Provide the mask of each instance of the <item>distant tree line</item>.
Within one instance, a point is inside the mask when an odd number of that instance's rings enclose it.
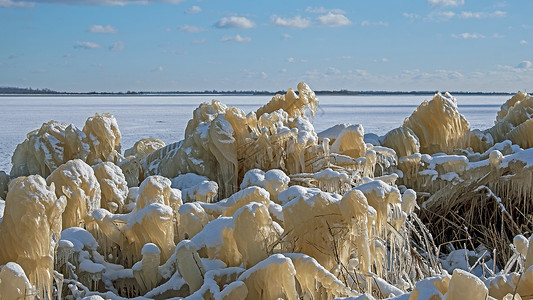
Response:
[[[47,88],[41,89],[24,88],[12,87],[0,87],[0,94],[59,94],[59,92],[51,90]]]
[[[43,89],[22,88],[14,87],[0,87],[0,94],[19,94],[23,95],[32,94],[46,94],[69,95],[148,95],[209,95],[213,94],[220,95],[263,95],[286,94],[285,90],[275,91],[277,92],[267,91],[261,91],[251,90],[239,91],[235,90],[229,91],[207,90],[201,91],[138,91],[116,92],[86,92],[82,93],[76,92],[74,93],[60,92],[45,88]],[[346,95],[350,96],[359,95],[433,95],[439,91],[357,91],[342,89],[340,90],[323,90],[315,91],[315,94],[320,95]],[[452,91],[451,95],[509,95],[514,93],[504,92],[474,92]]]

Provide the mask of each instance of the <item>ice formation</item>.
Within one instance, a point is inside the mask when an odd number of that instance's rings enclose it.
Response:
[[[466,149],[469,145],[469,122],[458,112],[457,100],[448,93],[444,95],[438,93],[429,101],[425,101],[413,112],[411,116],[405,119],[403,126],[411,129],[418,138],[420,145],[420,152],[430,154],[442,152],[448,153],[456,149]]]
[[[10,173],[11,177],[15,177],[24,176],[32,174],[38,174],[46,178],[51,172],[61,165],[72,159],[79,158],[85,160],[90,150],[86,140],[85,133],[74,126],[53,121],[42,124],[41,128],[28,133],[24,142],[18,145],[12,157],[12,162],[13,166]]]
[[[106,208],[112,212],[121,212],[126,198],[128,194],[128,188],[127,183],[121,169],[111,162],[102,162],[92,167],[96,178],[100,186],[101,192],[101,206]]]
[[[410,128],[406,127],[399,127],[399,128],[392,130],[386,134],[381,142],[381,145],[393,149],[396,153],[398,157],[408,157],[416,153],[420,153],[420,144],[418,138],[415,134]]]
[[[363,139],[364,135],[364,130],[362,125],[358,124],[347,127],[341,131],[333,143],[331,147],[331,151],[336,153],[349,156],[353,158],[358,158],[364,156],[366,152],[366,145]]]
[[[524,93],[518,93],[504,104],[499,112],[494,126],[486,131],[493,138],[495,143],[501,142],[505,140],[510,140],[514,143],[524,148],[529,148],[533,146],[533,141],[531,138],[531,133],[533,129],[530,117],[533,112],[533,97]]]
[[[9,175],[4,172],[5,171],[0,171],[0,199],[5,199],[7,193],[9,181]]]
[[[140,297],[147,299],[183,298],[188,299],[365,299],[533,299],[533,247],[531,242],[533,177],[532,98],[521,92],[503,104],[492,129],[471,131],[451,94],[436,94],[431,101],[424,101],[402,125],[381,137],[365,134],[362,125],[342,124],[316,135],[311,121],[318,106],[318,98],[304,82],[299,84],[297,93],[291,89],[249,114],[215,100],[199,105],[188,124],[184,140],[168,145],[155,138],[142,139],[122,154],[120,148],[121,135],[115,118],[107,113],[90,117],[82,130],[52,120],[33,132],[15,150],[10,176],[0,172],[0,212],[0,299],[24,298],[117,299]]]
[[[95,210],[94,218],[98,225],[99,230],[109,239],[115,243],[122,251],[121,255],[123,264],[130,266],[142,257],[142,250],[146,243],[153,243],[160,249],[161,253],[160,257],[162,262],[166,261],[173,253],[175,245],[175,230],[177,229],[176,218],[179,207],[182,203],[179,194],[172,190],[170,179],[159,176],[151,176],[144,180],[139,189],[135,208],[132,212],[123,215],[119,214],[113,214],[103,209]]]
[[[142,167],[142,162],[148,155],[156,150],[161,148],[165,146],[164,142],[158,139],[152,138],[146,138],[138,141],[130,148],[124,151],[125,159],[120,161],[118,164],[123,171],[127,182],[130,187],[138,186],[144,178],[142,175],[143,172]]]
[[[120,152],[121,147],[120,143],[121,139],[121,135],[115,118],[111,114],[105,113],[100,115],[98,114],[88,118],[83,128],[83,132],[85,133],[89,145],[90,151],[87,157],[87,163],[91,165],[105,161],[117,162],[121,157]]]
[[[101,203],[101,191],[100,186],[92,168],[80,159],[74,159],[58,167],[47,179],[48,184],[55,183],[55,192],[57,196],[65,196],[67,200],[67,204],[63,215],[63,228],[76,227],[84,226],[88,224],[93,211],[99,208]]]
[[[285,95],[277,95],[265,106],[247,115],[240,109],[227,106],[215,100],[201,104],[194,112],[186,128],[184,140],[167,146],[155,151],[147,157],[143,164],[146,175],[157,174],[172,178],[180,174],[193,173],[204,176],[218,183],[220,196],[227,197],[236,192],[245,173],[249,170],[260,167],[268,170],[276,168],[293,173],[313,171],[311,151],[305,151],[311,147],[319,148],[316,143],[318,139],[312,125],[305,116],[307,108],[313,115],[318,103],[314,92],[304,83],[300,83],[298,87],[299,97],[290,88]]]
[[[9,184],[9,191],[7,195],[4,215],[0,224],[0,265],[5,265],[0,272],[1,284],[11,288],[0,289],[1,298],[10,299],[16,293],[12,289],[16,288],[21,289],[17,292],[24,298],[31,295],[27,280],[36,290],[35,296],[45,299],[51,299],[53,295],[53,287],[55,248],[61,229],[62,214],[67,203],[65,197],[57,197],[54,191],[54,184],[48,185],[40,175],[31,175],[27,177],[18,177]]]
[[[31,298],[31,295],[33,295],[32,286],[27,277],[24,271],[20,265],[14,262],[9,262],[0,269],[0,299],[26,299]]]

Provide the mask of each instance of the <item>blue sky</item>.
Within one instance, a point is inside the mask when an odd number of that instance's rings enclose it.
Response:
[[[65,91],[213,90],[278,90],[294,87],[300,81],[306,81],[313,89],[396,90],[533,91],[533,1],[449,0],[386,1],[376,0],[291,1],[177,0],[42,0],[36,1],[0,0],[0,86],[43,88]]]

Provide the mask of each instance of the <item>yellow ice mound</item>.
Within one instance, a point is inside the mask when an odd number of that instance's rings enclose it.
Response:
[[[62,214],[67,204],[65,197],[57,197],[54,191],[54,184],[48,186],[43,178],[37,174],[26,177],[19,177],[11,182],[7,196],[4,216],[0,224],[0,266],[13,261],[22,267],[29,281],[37,290],[37,295],[42,299],[52,298],[52,284],[54,269],[54,249],[61,230]],[[13,286],[20,286],[21,283],[12,282]],[[6,266],[0,273],[7,272]]]
[[[459,113],[456,99],[447,93],[444,95],[437,93],[429,102],[425,101],[404,121],[403,126],[411,129],[419,140],[420,144],[420,152],[430,154],[441,152],[450,153],[456,149],[466,149],[469,145],[469,122]]]
[[[286,95],[275,95],[270,102],[256,111],[256,116],[261,116],[264,114],[270,114],[275,111],[280,109],[288,113],[289,117],[296,118],[305,114],[305,109],[308,107],[313,114],[318,106],[318,101],[314,93],[305,82],[300,82],[297,87],[299,95],[296,95],[292,88],[288,88]]]
[[[336,153],[349,156],[353,158],[358,158],[364,156],[366,152],[366,146],[364,140],[364,130],[362,125],[357,124],[349,126],[343,129],[339,135],[335,140],[331,146],[330,150]]]
[[[158,139],[152,138],[146,138],[138,141],[129,149],[125,150],[124,155],[126,158],[118,163],[124,174],[127,182],[130,187],[138,186],[143,180],[142,162],[145,157],[156,150],[161,148],[165,146],[164,142]]]
[[[94,210],[100,208],[101,200],[101,191],[100,186],[92,168],[80,159],[74,159],[60,166],[47,177],[47,184],[55,184],[55,192],[58,197],[65,196],[67,200],[67,204],[64,213],[62,225],[64,229],[71,227],[82,227],[90,222],[89,218]]]
[[[154,138],[146,138],[138,141],[130,148],[126,150],[125,149],[124,155],[125,157],[132,156],[144,157],[156,150],[161,148],[165,146],[164,142],[158,139]]]
[[[287,189],[290,181],[290,178],[282,171],[278,169],[275,169],[264,172],[258,169],[252,169],[245,174],[240,186],[241,190],[251,186],[255,186],[260,187],[266,189],[270,195],[270,199],[278,204],[278,195],[282,192]]]
[[[380,145],[393,149],[396,153],[398,158],[411,155],[420,152],[420,144],[418,138],[415,134],[410,128],[406,127],[399,127],[388,132],[383,138]]]
[[[525,100],[531,97],[527,93],[521,92],[519,92],[509,99],[500,107],[500,111],[498,111],[495,122],[494,123],[496,124],[507,117],[507,115],[513,106],[517,103]]]
[[[317,150],[324,151],[317,143],[318,139],[312,125],[304,114],[307,110],[314,114],[318,101],[315,95],[305,83],[300,83],[298,87],[299,97],[291,89],[284,95],[277,95],[265,106],[259,109],[256,114],[252,113],[247,115],[241,110],[227,106],[215,100],[201,104],[194,112],[186,128],[184,140],[176,144],[172,144],[155,151],[143,161],[144,175],[158,174],[171,178],[187,173],[195,173],[206,177],[217,182],[219,187],[219,194],[226,198],[238,190],[239,184],[247,171],[256,168],[268,170],[278,168],[289,174],[312,171],[317,160]],[[315,151],[305,151],[314,147]]]
[[[134,252],[133,257],[139,258],[142,247],[147,243],[153,243],[161,249],[161,261],[166,261],[171,255],[175,246],[174,239],[175,216],[176,212],[172,207],[179,207],[181,200],[173,197],[170,180],[160,176],[150,176],[141,184],[135,210],[131,213],[126,230],[125,234]]]
[[[280,234],[276,229],[270,216],[267,207],[261,204],[255,203],[250,203],[238,210],[233,216],[235,224],[234,235],[238,251],[242,254],[244,267],[249,268],[253,266],[268,257],[272,249],[269,248],[278,238]]]
[[[211,259],[219,259],[229,266],[237,266],[243,264],[244,266],[251,267],[271,254],[276,241],[282,233],[280,226],[272,220],[267,206],[256,202],[251,202],[237,209],[233,215],[229,217],[220,217],[206,224],[198,234],[196,234],[192,240],[202,257],[206,256]]]
[[[271,256],[267,259],[256,265],[240,275],[238,280],[244,282],[248,290],[248,295],[246,299],[276,299],[280,298],[290,300],[294,300],[298,299],[296,288],[296,283],[295,279],[296,271],[292,262],[291,259],[280,254],[276,254]]]
[[[160,259],[163,263],[174,253],[175,241],[179,240],[176,232],[178,228],[178,211],[181,204],[180,193],[172,189],[170,179],[159,176],[149,176],[140,186],[134,210],[127,214],[113,214],[104,209],[95,210],[93,214],[95,220],[98,225],[97,232],[110,240],[105,240],[107,252],[112,253],[116,244],[121,251],[122,264],[130,266],[142,259],[142,250],[146,243],[154,243],[161,251]]]
[[[34,294],[33,288],[21,266],[18,264],[13,262],[9,262],[0,268],[0,299],[32,299]]]
[[[533,146],[533,140],[532,136],[533,130],[533,124],[531,121],[531,117],[533,113],[533,97],[527,94],[519,92],[506,102],[502,107],[492,128],[486,130],[486,133],[490,134],[494,140],[495,143],[501,142],[507,139],[524,148],[529,148]]]
[[[18,145],[12,157],[12,162],[11,177],[26,176],[32,174],[38,174],[46,178],[54,170],[61,165],[72,159],[79,158],[85,161],[90,150],[85,137],[85,133],[74,126],[54,121],[50,121],[41,125],[41,128],[28,133],[25,141]]]
[[[24,142],[18,145],[13,154],[12,159],[13,166],[10,173],[11,178],[33,174],[38,174],[46,178],[59,166],[73,159],[80,159],[92,165],[105,161],[117,162],[122,159],[120,152],[120,132],[115,118],[111,114],[105,113],[87,119],[83,130],[79,130],[76,126],[53,121],[46,122],[38,129],[28,133]]]
[[[7,192],[9,181],[9,175],[4,172],[5,171],[0,171],[0,199],[5,199]]]
[[[85,133],[90,148],[90,152],[87,157],[87,164],[92,165],[105,161],[118,162],[121,158],[120,152],[121,148],[120,142],[121,140],[121,134],[119,130],[117,122],[114,116],[108,113],[104,113],[100,115],[97,114],[87,119],[82,131]]]
[[[186,203],[180,206],[178,211],[179,217],[179,221],[178,230],[180,239],[191,239],[197,234],[209,223],[210,219],[208,215],[200,204],[195,202],[190,203]]]
[[[156,287],[161,279],[158,270],[160,263],[160,256],[161,252],[156,244],[148,243],[143,246],[141,253],[142,255],[142,260],[132,267],[133,274],[139,286],[141,294],[144,294]]]
[[[348,263],[350,257],[353,253],[360,263],[357,268],[364,274],[370,271],[375,262],[376,271],[382,269],[383,260],[371,259],[376,253],[372,253],[374,237],[373,232],[380,232],[372,229],[373,220],[376,220],[375,211],[369,204],[365,195],[360,191],[355,189],[342,196],[335,194],[324,193],[316,189],[299,189],[302,191],[294,194],[294,198],[283,206],[284,230],[287,236],[281,248],[285,252],[294,252],[303,253],[312,257],[328,270],[332,270],[341,262]],[[379,220],[380,224],[387,221],[387,211],[385,207],[385,215]],[[294,193],[295,189],[289,189],[286,193]],[[364,191],[373,190],[370,188],[363,188]],[[390,195],[383,192],[383,197]]]
[[[111,212],[121,212],[128,194],[128,188],[127,183],[121,169],[111,162],[103,162],[93,166],[94,173],[97,180],[100,185],[101,193],[101,206],[108,209]]]

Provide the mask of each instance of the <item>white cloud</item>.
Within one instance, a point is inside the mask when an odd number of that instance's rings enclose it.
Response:
[[[464,75],[462,73],[455,71],[437,70],[437,72],[443,72],[445,76],[449,79],[459,79],[464,78]]]
[[[405,12],[401,15],[404,17],[410,20],[410,21],[414,21],[415,19],[419,19],[420,17],[420,15],[412,13],[407,13]]]
[[[454,38],[469,39],[484,39],[485,37],[485,36],[480,34],[474,33],[462,33],[457,35],[455,34],[450,35]]]
[[[331,75],[337,75],[341,73],[341,72],[338,68],[332,67],[328,67],[327,73]]]
[[[527,70],[531,68],[532,66],[532,62],[527,60],[525,60],[523,61],[516,66],[517,69],[523,70]]]
[[[501,39],[505,37],[505,36],[498,33],[494,33],[492,37],[496,39]]]
[[[176,4],[186,1],[184,0],[38,0],[30,1],[8,0],[0,0],[0,7],[2,7],[4,3],[11,4],[10,6],[29,7],[33,7],[35,3],[43,3],[63,5],[69,5],[92,6],[125,6],[131,4],[137,4],[146,5],[152,3],[163,3]]]
[[[361,26],[365,27],[368,26],[383,26],[385,27],[389,25],[388,22],[379,21],[377,22],[371,22],[367,20],[365,20],[361,22]]]
[[[281,38],[284,40],[292,39],[293,37],[290,35],[286,33],[282,34]]]
[[[186,24],[179,27],[179,30],[183,32],[192,33],[198,33],[204,31],[205,29],[200,27],[189,25]]]
[[[388,61],[388,59],[386,58],[382,58],[378,59],[375,59],[374,62],[383,63],[389,62]]]
[[[25,1],[20,1],[4,0],[0,0],[0,7],[9,8],[9,7],[18,8],[33,8],[35,4],[36,3]]]
[[[102,25],[93,25],[88,28],[88,31],[93,33],[97,33],[114,34],[118,32],[113,26],[109,25],[104,26]]]
[[[443,19],[450,19],[454,17],[455,15],[455,13],[451,11],[444,11],[443,12],[439,12],[435,15]]]
[[[437,7],[447,7],[464,5],[464,0],[428,0],[427,2],[430,6]]]
[[[457,15],[459,18],[466,19],[474,19],[493,18],[504,17],[506,16],[506,12],[502,11],[497,11],[486,13],[488,12],[478,12],[462,11],[461,13]]]
[[[442,21],[447,21],[453,18],[468,19],[475,19],[496,18],[505,17],[507,13],[503,11],[485,12],[478,12],[464,11],[458,12],[448,11],[444,11],[436,10],[438,11],[433,11],[427,15],[427,17],[423,20],[428,21],[433,21],[437,22]]]
[[[206,43],[206,39],[204,38],[196,40],[194,40],[191,42],[194,44],[202,44]]]
[[[97,49],[102,47],[98,44],[92,42],[84,41],[78,41],[76,45],[74,46],[75,48],[86,49]]]
[[[312,13],[323,14],[329,12],[337,14],[345,14],[347,13],[343,10],[339,9],[327,9],[323,7],[314,8],[310,6],[308,6],[305,10],[305,12]]]
[[[164,70],[164,68],[162,66],[158,66],[150,71],[155,72],[160,72]]]
[[[351,24],[351,21],[345,16],[341,14],[335,14],[331,12],[328,13],[328,14],[320,16],[317,18],[317,22],[321,25],[327,26],[330,27],[337,27],[346,26]]]
[[[192,6],[192,7],[186,10],[185,11],[186,14],[197,14],[201,12],[202,12],[202,8],[198,6]]]
[[[353,75],[357,77],[370,77],[371,75],[370,73],[365,70],[360,69],[356,69],[354,70],[350,70],[349,69],[348,74]]]
[[[242,72],[245,76],[247,78],[265,79],[268,78],[268,74],[264,72],[259,72],[250,71],[246,69],[242,70]]]
[[[241,43],[250,42],[251,40],[251,38],[249,37],[242,37],[238,34],[234,36],[224,37],[220,40],[223,42],[232,42]]]
[[[498,67],[499,71],[491,71],[491,74],[494,75],[511,74],[518,75],[518,74],[531,73],[533,70],[532,66],[533,66],[532,62],[528,60],[524,60],[515,66],[503,65],[498,65]]]
[[[447,70],[436,70],[431,73],[424,72],[420,74],[419,70],[415,70],[411,72],[405,72],[401,75],[410,79],[413,80],[455,80],[464,78],[463,74],[457,71]]]
[[[296,60],[292,57],[290,57],[285,60],[289,63],[294,63],[295,61]]]
[[[482,72],[477,72],[477,71],[475,72],[471,72],[469,75],[470,78],[481,78],[486,74]]]
[[[440,22],[447,21],[455,17],[456,15],[456,13],[451,11],[434,11],[430,13],[424,18],[424,21]]]
[[[529,43],[525,40],[521,40],[520,43],[520,45],[526,45]]]
[[[125,49],[125,45],[123,41],[118,41],[116,42],[112,45],[109,47],[111,51],[121,51]]]
[[[221,28],[231,28],[248,29],[253,28],[257,25],[254,22],[245,17],[230,16],[229,18],[225,17],[219,20],[215,25],[216,27]]]
[[[307,18],[302,18],[302,17],[298,15],[293,18],[284,18],[274,15],[271,18],[271,20],[272,24],[278,26],[283,27],[298,28],[300,29],[307,28],[311,25],[311,21]]]

